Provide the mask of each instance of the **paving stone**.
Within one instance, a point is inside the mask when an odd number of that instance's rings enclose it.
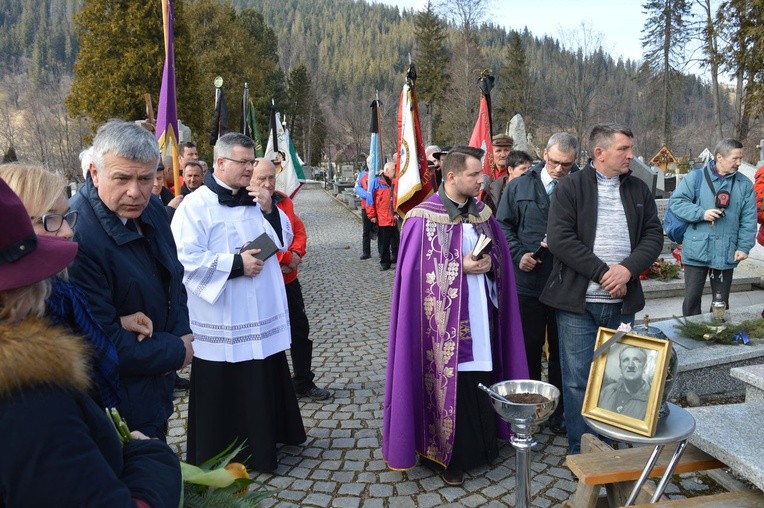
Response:
[[[545,491],[544,495],[561,501],[570,498],[570,493],[558,488],[552,488]]]
[[[417,483],[409,481],[403,482],[395,482],[395,489],[396,493],[400,496],[408,496],[417,494],[419,491],[419,487]]]
[[[360,496],[367,486],[363,484],[357,483],[344,483],[340,485],[338,490],[338,494],[342,495],[355,496]]]
[[[387,485],[380,483],[378,483],[373,485],[369,485],[369,494],[373,497],[382,497],[387,498],[393,495],[393,485]]]
[[[356,497],[337,497],[332,500],[331,507],[344,508],[359,508],[361,501],[361,499]]]
[[[418,506],[421,508],[427,508],[439,506],[443,505],[443,501],[441,497],[438,493],[424,493],[426,494],[421,494],[416,497]]]
[[[462,499],[459,501],[463,506],[470,507],[475,507],[482,506],[487,502],[486,498],[478,494],[474,494]]]
[[[332,502],[332,497],[326,494],[316,493],[312,493],[304,499],[303,502],[304,505],[310,505],[324,507],[328,506]]]
[[[389,499],[389,506],[397,508],[417,508],[417,505],[413,497],[409,496],[396,496]]]

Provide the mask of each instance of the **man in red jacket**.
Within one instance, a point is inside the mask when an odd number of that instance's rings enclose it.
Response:
[[[285,285],[289,313],[291,333],[291,345],[290,352],[294,374],[293,381],[296,394],[300,397],[308,397],[314,400],[325,400],[331,396],[330,391],[317,387],[313,381],[315,374],[311,371],[312,355],[312,342],[309,337],[309,322],[305,312],[303,296],[298,278],[298,267],[306,253],[307,239],[306,227],[295,213],[292,200],[284,194],[275,190],[276,177],[274,165],[260,164],[253,168],[251,183],[268,191],[274,204],[286,214],[292,226],[294,237],[287,251],[277,253]]]
[[[393,206],[393,179],[395,175],[395,162],[387,162],[384,167],[383,174],[378,179],[373,189],[373,203],[367,206],[366,211],[372,223],[377,224],[379,232],[379,241],[381,248],[381,271],[389,270],[392,264],[396,262],[399,240],[399,234],[397,224],[397,218]]]

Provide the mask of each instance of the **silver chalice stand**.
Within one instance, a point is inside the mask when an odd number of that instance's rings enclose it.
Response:
[[[479,387],[490,395],[495,412],[505,421],[510,424],[512,432],[511,443],[516,451],[516,508],[526,508],[530,506],[531,492],[530,466],[531,462],[531,448],[536,442],[533,435],[539,430],[539,426],[547,420],[553,413],[559,401],[560,393],[556,387],[548,383],[534,380],[512,380],[493,384],[490,388],[480,383]],[[533,394],[540,395],[546,398],[548,402],[536,403],[525,403],[513,402],[507,399],[522,394]]]

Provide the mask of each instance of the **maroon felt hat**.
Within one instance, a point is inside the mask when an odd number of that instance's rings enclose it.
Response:
[[[36,236],[30,218],[22,202],[4,181],[0,178],[0,252],[0,292],[28,286],[57,274],[71,263],[77,253],[78,243],[50,236]]]

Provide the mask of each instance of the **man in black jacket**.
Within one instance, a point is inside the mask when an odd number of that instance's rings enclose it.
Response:
[[[549,212],[547,244],[554,257],[553,269],[539,300],[557,311],[566,423],[570,452],[579,453],[581,436],[587,429],[581,414],[598,327],[617,328],[622,323],[632,323],[636,312],[644,308],[644,296],[638,276],[658,258],[663,244],[663,233],[654,199],[645,182],[631,176],[629,166],[633,156],[633,133],[625,127],[615,124],[604,124],[593,127],[589,140],[592,159],[584,169],[562,180],[557,187]]]
[[[179,261],[166,213],[160,200],[152,197],[151,191],[159,158],[158,146],[152,134],[131,122],[110,121],[99,128],[93,143],[93,157],[87,182],[71,200],[71,208],[79,212],[74,238],[79,244],[79,250],[70,270],[70,280],[85,291],[93,315],[117,349],[119,359],[120,401],[118,408],[132,430],[138,430],[150,437],[165,439],[168,419],[173,412],[172,395],[175,378],[174,371],[189,364],[193,356],[192,335],[189,322],[186,291],[182,283],[183,268]],[[139,311],[145,313],[153,322],[153,335],[138,342],[136,334],[122,328],[119,317]]]
[[[497,216],[510,248],[513,259],[530,379],[541,380],[541,366],[543,346],[547,339],[549,344],[548,377],[550,383],[562,390],[558,337],[555,310],[538,300],[552,270],[552,256],[546,248],[545,240],[550,203],[557,183],[570,172],[575,163],[578,151],[578,140],[572,135],[561,131],[551,136],[544,151],[544,161],[519,177],[512,179],[501,197]],[[556,433],[564,433],[563,409],[564,405],[562,396],[555,411],[549,421],[550,428]]]

